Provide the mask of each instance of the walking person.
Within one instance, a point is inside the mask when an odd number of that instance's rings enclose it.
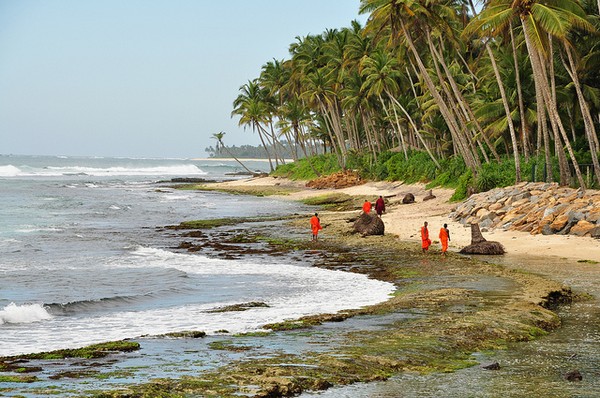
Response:
[[[424,225],[421,228],[422,251],[423,253],[427,252],[430,245],[431,245],[431,241],[429,238],[428,223],[424,221]]]
[[[442,248],[441,251],[443,256],[446,256],[448,247],[448,244],[450,240],[450,233],[447,227],[447,224],[444,224],[442,228],[440,229],[439,236]]]
[[[378,216],[381,217],[382,213],[385,212],[385,202],[381,195],[380,195],[375,204],[375,209]]]
[[[371,202],[367,200],[364,201],[362,209],[365,214],[369,214],[371,210],[372,206]]]
[[[323,229],[322,228],[319,217],[318,218],[318,213],[316,213],[311,217],[310,221],[312,233],[312,240],[317,242],[318,238],[318,232]]]

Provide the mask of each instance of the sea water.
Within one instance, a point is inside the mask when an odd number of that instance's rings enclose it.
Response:
[[[265,324],[317,313],[330,313],[385,301],[394,289],[392,285],[354,273],[319,269],[306,264],[293,264],[247,258],[240,260],[226,260],[173,251],[156,228],[196,219],[276,215],[314,211],[309,207],[289,201],[211,192],[177,190],[158,182],[177,177],[193,177],[218,180],[240,178],[229,174],[241,170],[237,162],[210,160],[8,156],[0,156],[0,356],[80,347],[100,342],[187,330],[201,330],[210,334],[224,329],[234,333],[258,330]],[[269,307],[259,307],[240,312],[212,312],[215,308],[253,301],[265,302]],[[251,170],[267,170],[268,162],[245,161]]]

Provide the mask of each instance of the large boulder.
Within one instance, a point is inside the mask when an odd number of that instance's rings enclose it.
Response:
[[[460,252],[462,254],[473,254],[496,255],[504,254],[505,250],[502,244],[498,242],[492,241],[487,241],[483,236],[480,231],[479,224],[473,223],[471,226],[471,233],[472,237],[471,244],[463,248]]]
[[[407,193],[404,197],[402,201],[403,204],[410,204],[415,203],[415,198],[413,194],[411,193]]]
[[[372,213],[368,214],[362,213],[356,221],[354,222],[353,227],[354,232],[359,233],[364,236],[375,235],[384,235],[384,224],[382,220],[376,214]]]

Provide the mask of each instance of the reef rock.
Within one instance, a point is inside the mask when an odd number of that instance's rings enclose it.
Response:
[[[362,213],[356,221],[354,222],[353,227],[354,232],[359,233],[364,236],[375,235],[384,235],[384,224],[382,220],[374,213],[368,214]]]

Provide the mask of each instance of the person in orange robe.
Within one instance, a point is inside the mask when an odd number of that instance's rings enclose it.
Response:
[[[442,255],[444,255],[445,257],[448,247],[448,243],[450,239],[450,234],[446,224],[445,223],[441,229],[440,228],[439,236],[442,248]]]
[[[371,210],[372,206],[371,202],[367,200],[365,200],[365,201],[362,208],[364,213],[367,214],[369,214]]]
[[[429,238],[428,223],[426,222],[425,221],[423,227],[421,227],[422,250],[424,254],[428,249],[431,244],[431,240]]]
[[[318,232],[323,228],[320,224],[320,220],[318,216],[318,213],[316,213],[311,217],[310,221],[312,233],[312,241],[316,241],[318,237]]]

